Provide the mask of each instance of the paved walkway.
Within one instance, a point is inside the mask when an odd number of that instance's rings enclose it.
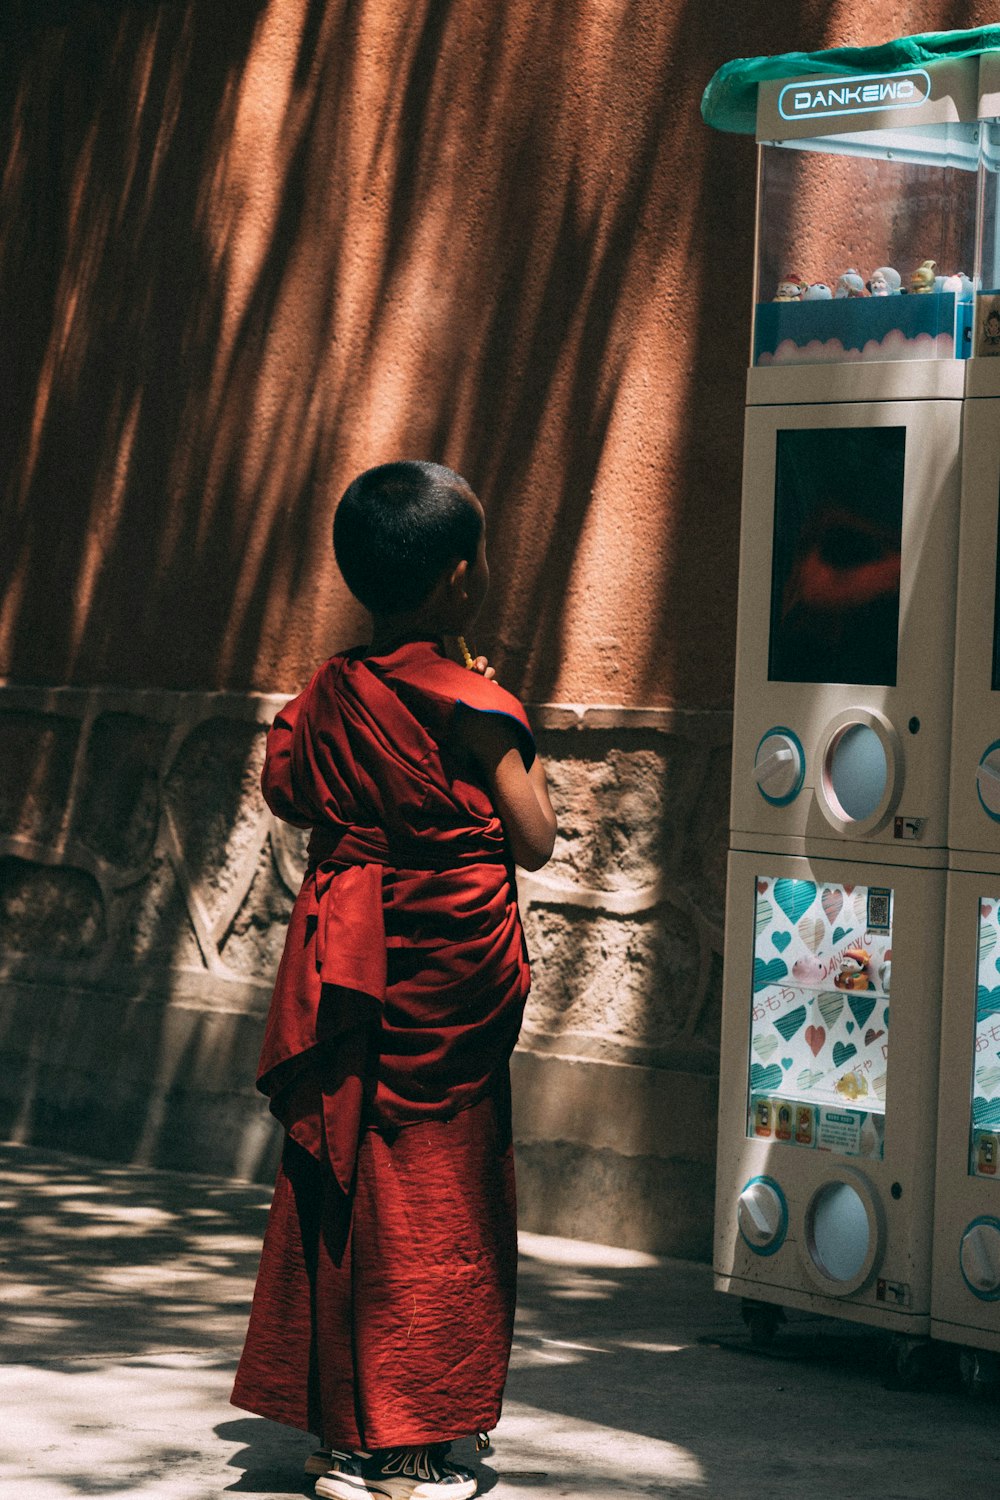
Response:
[[[919,1394],[886,1390],[880,1377],[878,1336],[834,1321],[795,1317],[769,1355],[751,1351],[734,1301],[713,1294],[708,1268],[566,1241],[524,1236],[518,1330],[504,1416],[481,1470],[481,1491],[496,1500],[635,1500],[652,1495],[704,1500],[940,1500],[1000,1494],[1000,1410],[966,1398],[947,1367]],[[310,1440],[229,1407],[227,1398],[248,1310],[268,1194],[258,1187],[81,1161],[21,1148],[0,1147],[0,1196],[8,1239],[3,1266],[0,1395],[0,1495],[5,1500],[55,1500],[96,1494],[148,1500],[202,1500],[234,1494],[268,1500],[310,1493],[300,1470]]]

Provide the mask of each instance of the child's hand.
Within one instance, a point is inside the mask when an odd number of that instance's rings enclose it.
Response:
[[[490,666],[487,658],[481,655],[473,658],[464,637],[459,634],[454,637],[455,644],[461,654],[462,662],[466,669],[474,671],[488,680],[495,680],[496,674],[494,669]]]

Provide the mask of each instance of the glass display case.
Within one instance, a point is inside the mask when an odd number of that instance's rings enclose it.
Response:
[[[993,120],[983,124],[981,142],[981,200],[980,265],[973,351],[977,356],[1000,356],[1000,122]]]
[[[845,1156],[883,1158],[890,1022],[893,898],[892,888],[819,882],[758,874],[755,883],[755,928],[747,1122],[747,1135],[800,1149],[824,1150]]]
[[[966,358],[973,350],[973,298],[984,277],[1000,286],[1000,275],[981,267],[977,208],[987,177],[993,190],[992,211],[996,220],[995,140],[979,122],[910,125],[761,143],[757,227],[757,278],[752,357],[755,366]],[[1000,308],[998,304],[998,346],[1000,350]]]

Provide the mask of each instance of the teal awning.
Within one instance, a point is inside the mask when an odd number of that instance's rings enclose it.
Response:
[[[792,52],[783,55],[731,60],[716,71],[704,92],[700,109],[706,124],[723,131],[752,134],[756,132],[757,86],[761,81],[815,76],[842,76],[892,73],[939,61],[969,57],[1000,48],[1000,23],[969,30],[926,33],[902,38],[872,48],[844,47],[810,53]]]

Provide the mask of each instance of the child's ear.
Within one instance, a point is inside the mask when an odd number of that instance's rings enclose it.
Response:
[[[469,568],[468,560],[460,559],[455,565],[448,576],[448,585],[449,591],[465,596],[466,591],[466,584]]]

